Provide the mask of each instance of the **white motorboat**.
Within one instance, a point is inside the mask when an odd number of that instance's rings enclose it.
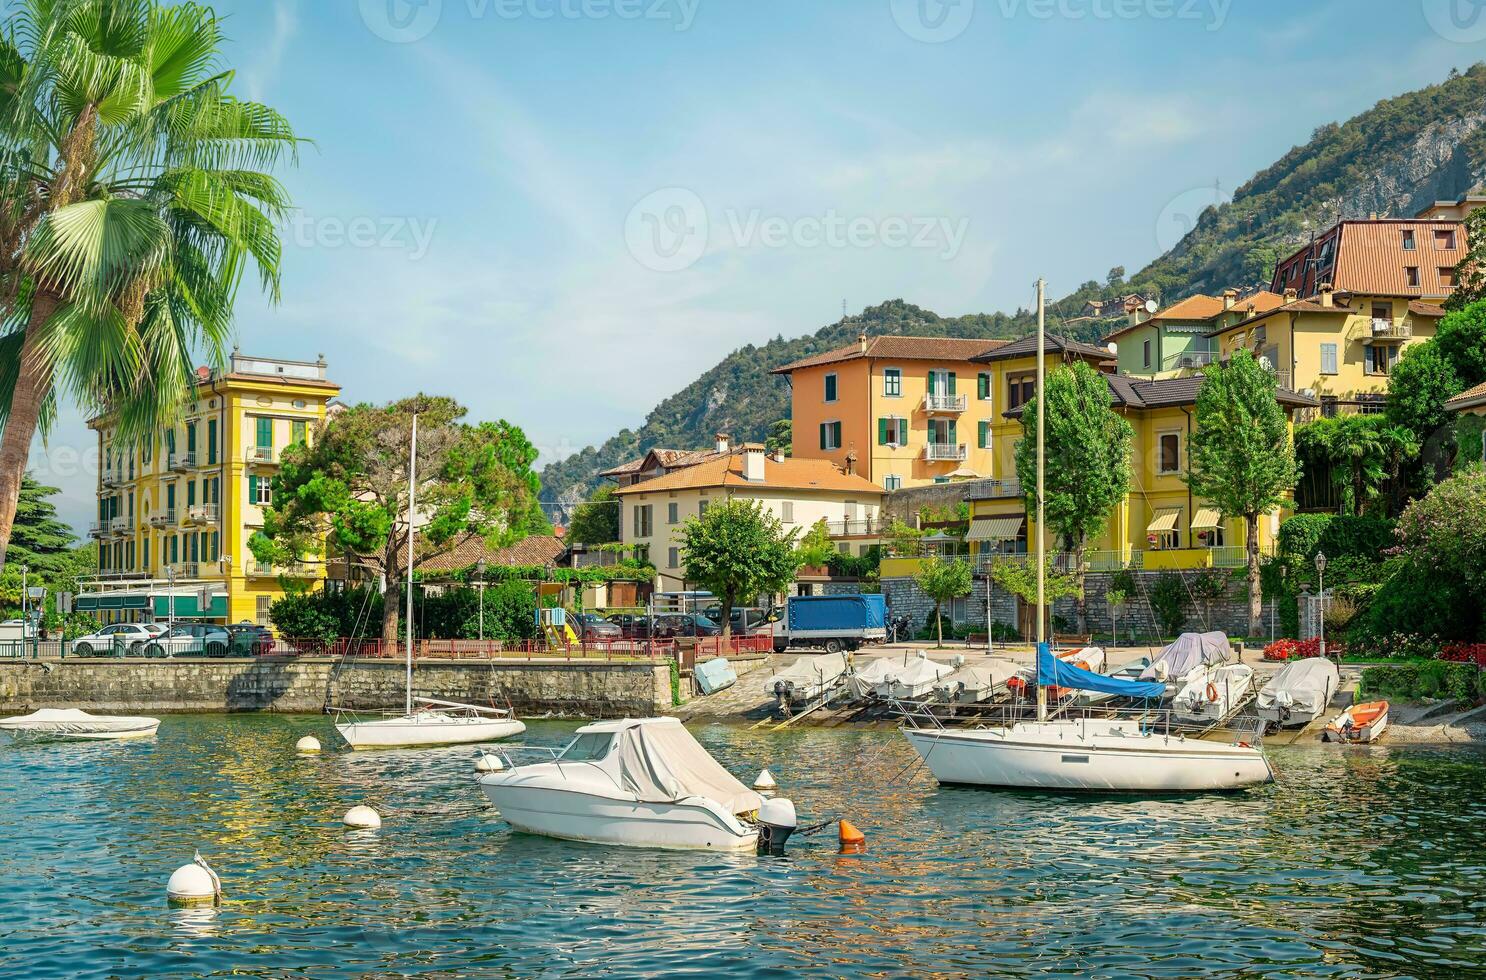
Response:
[[[766,692],[774,694],[784,700],[797,704],[813,701],[832,692],[841,684],[848,667],[847,655],[843,653],[803,656],[791,665],[766,679],[764,685]]]
[[[1257,709],[1259,717],[1269,724],[1279,727],[1303,727],[1324,714],[1339,686],[1339,670],[1332,661],[1321,657],[1313,657],[1289,662],[1267,682],[1258,694]]]
[[[854,664],[847,676],[847,685],[853,697],[857,699],[862,699],[877,695],[879,688],[884,685],[890,672],[899,667],[900,662],[892,658],[882,658],[859,665]]]
[[[1174,694],[1187,684],[1190,677],[1200,668],[1225,663],[1231,658],[1231,648],[1226,634],[1218,631],[1205,633],[1184,633],[1160,652],[1139,677],[1144,681],[1160,681],[1168,684],[1168,694]]]
[[[1254,669],[1248,665],[1240,663],[1212,666],[1203,666],[1189,672],[1182,687],[1172,702],[1172,709],[1177,720],[1183,723],[1207,726],[1216,724],[1224,720],[1245,703],[1253,687]]]
[[[764,798],[743,785],[714,759],[674,717],[600,722],[579,728],[573,741],[552,761],[516,766],[479,777],[479,785],[507,822],[520,831],[576,841],[662,849],[747,850],[758,846],[759,825],[745,816],[758,812]],[[769,804],[782,803],[792,813],[793,805],[776,799]]]
[[[336,728],[349,747],[355,750],[446,746],[489,742],[511,737],[525,731],[527,727],[508,710],[415,697],[412,710],[400,716],[364,721],[358,720],[336,724]]]
[[[964,666],[939,679],[933,687],[933,694],[936,700],[947,703],[960,704],[975,704],[986,700],[1005,690],[1010,679],[1018,675],[1020,668],[1016,663],[1004,660],[992,660],[971,666]]]
[[[149,717],[107,716],[94,715],[79,709],[42,709],[27,715],[0,719],[0,731],[19,741],[76,740],[80,741],[141,739],[155,736],[160,723],[159,719]]]
[[[892,664],[873,690],[879,698],[894,700],[913,700],[929,696],[938,682],[947,675],[954,672],[955,667],[929,660],[925,654],[920,653],[917,657],[910,657],[905,664]]]

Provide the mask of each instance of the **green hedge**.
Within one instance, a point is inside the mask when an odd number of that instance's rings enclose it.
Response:
[[[1372,666],[1364,669],[1358,691],[1358,698],[1395,698],[1403,700],[1416,700],[1430,698],[1451,698],[1472,702],[1485,694],[1486,675],[1473,664],[1433,661]]]

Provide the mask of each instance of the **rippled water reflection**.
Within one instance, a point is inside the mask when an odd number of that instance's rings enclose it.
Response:
[[[798,842],[784,859],[608,849],[511,834],[474,786],[470,749],[296,757],[292,743],[307,732],[335,741],[326,718],[168,717],[155,743],[85,746],[0,746],[0,875],[9,893],[0,905],[0,976],[592,976],[598,974],[800,975],[1429,976],[1486,970],[1486,754],[1474,749],[1276,749],[1278,785],[1240,796],[1139,800],[943,790],[922,773],[894,781],[914,757],[895,732],[803,731],[773,735],[720,726],[693,729],[722,762],[744,777],[767,765],[809,821],[849,815],[870,838],[866,857],[838,857],[829,834]],[[163,880],[199,846],[221,872],[228,900],[220,910],[168,910]],[[379,832],[346,832],[338,816],[359,801],[377,805],[387,822]],[[533,723],[528,743],[561,744],[573,724]]]

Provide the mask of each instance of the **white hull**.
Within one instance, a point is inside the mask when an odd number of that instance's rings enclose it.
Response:
[[[417,712],[408,716],[364,722],[337,724],[336,729],[353,750],[430,747],[481,743],[495,741],[519,734],[526,730],[525,724],[513,718],[491,718],[450,716],[434,712]]]
[[[143,739],[155,736],[160,723],[159,719],[140,716],[99,716],[75,709],[43,709],[30,715],[0,719],[0,733],[8,734],[16,741],[115,741]]]
[[[647,848],[697,850],[754,850],[757,845],[757,830],[741,823],[711,800],[699,797],[674,803],[646,802],[542,784],[545,778],[527,776],[518,771],[486,775],[479,780],[484,792],[512,828],[529,833],[582,842]]]
[[[1212,742],[1158,733],[1141,733],[1135,721],[1021,723],[1004,730],[904,730],[904,734],[940,783],[1032,789],[1117,792],[1190,792],[1243,789],[1272,781],[1272,772],[1261,751],[1250,746]]]

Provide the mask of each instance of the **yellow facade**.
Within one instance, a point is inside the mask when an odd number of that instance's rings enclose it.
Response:
[[[325,379],[325,362],[299,362],[248,357],[234,352],[228,372],[203,375],[175,426],[129,445],[116,438],[113,421],[108,415],[89,422],[99,440],[98,518],[89,534],[98,540],[100,594],[133,590],[144,596],[178,595],[177,617],[210,621],[267,623],[269,603],[283,595],[285,580],[305,582],[324,579],[323,563],[265,568],[254,559],[247,542],[263,525],[263,506],[270,502],[270,485],[285,447],[312,439],[339,387]],[[96,602],[104,619],[154,619],[159,602],[139,610],[103,612],[109,603]],[[210,606],[198,609],[195,597],[204,588],[215,597]]]

